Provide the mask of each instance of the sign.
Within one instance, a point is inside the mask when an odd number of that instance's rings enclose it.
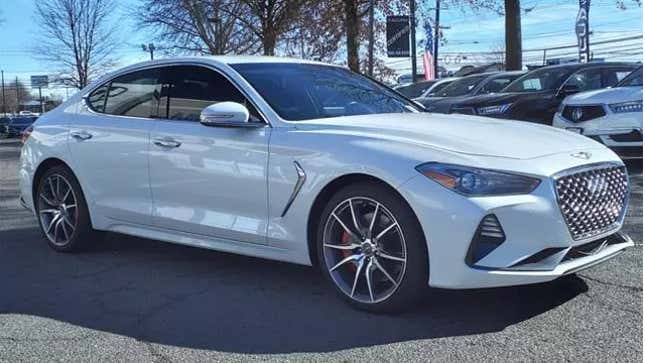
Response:
[[[48,76],[46,75],[39,75],[35,76],[31,76],[30,83],[31,81],[31,87],[34,88],[47,88],[48,86]]]
[[[431,80],[436,78],[435,71],[435,63],[433,51],[434,47],[433,38],[433,30],[432,26],[429,21],[426,20],[424,24],[425,39],[424,46],[424,55],[423,59],[424,71],[425,80]]]
[[[387,57],[410,57],[410,16],[387,16],[386,25]]]
[[[578,61],[582,63],[586,63],[590,60],[589,41],[589,18],[590,0],[579,0],[579,11],[576,19],[575,30],[577,39],[578,47]]]

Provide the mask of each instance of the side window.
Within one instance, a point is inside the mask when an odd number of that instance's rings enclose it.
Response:
[[[599,89],[603,87],[602,76],[602,69],[589,69],[578,72],[574,74],[569,78],[565,84],[565,86],[570,86],[577,87],[579,91],[583,91],[590,90]]]
[[[487,82],[479,91],[478,93],[481,94],[485,94],[498,92],[509,84],[512,80],[513,79],[507,78],[497,78]]]
[[[89,96],[87,100],[89,105],[92,110],[101,113],[105,112],[105,104],[107,97],[107,92],[109,87],[109,83],[107,83],[94,90]]]
[[[219,73],[204,67],[196,66],[174,66],[165,68],[164,85],[168,87],[168,118],[174,120],[199,121],[201,111],[208,106],[216,103],[229,101],[244,104],[249,110],[251,121],[260,122],[259,114],[234,85]]]
[[[633,69],[622,68],[618,68],[616,69],[609,69],[606,71],[607,77],[605,87],[614,86],[633,71]]]
[[[165,104],[162,100],[161,94],[160,73],[159,69],[149,69],[131,73],[115,78],[110,84],[104,110],[105,113],[123,116],[152,118],[165,117]]]

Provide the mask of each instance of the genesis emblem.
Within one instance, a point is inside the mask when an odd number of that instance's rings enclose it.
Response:
[[[587,160],[591,158],[591,153],[587,152],[577,152],[570,155],[573,157],[577,157],[575,158],[583,159]]]

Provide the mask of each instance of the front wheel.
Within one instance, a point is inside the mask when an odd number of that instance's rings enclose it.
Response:
[[[317,235],[319,261],[323,273],[342,297],[355,307],[374,312],[391,312],[406,309],[415,304],[426,289],[428,273],[427,253],[424,236],[415,214],[403,199],[390,189],[377,183],[360,183],[345,187],[333,196],[323,212]]]

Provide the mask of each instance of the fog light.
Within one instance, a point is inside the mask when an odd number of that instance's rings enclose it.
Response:
[[[466,262],[468,265],[472,265],[481,260],[499,246],[505,241],[505,234],[499,221],[495,215],[489,214],[482,219],[476,231],[466,256]]]

